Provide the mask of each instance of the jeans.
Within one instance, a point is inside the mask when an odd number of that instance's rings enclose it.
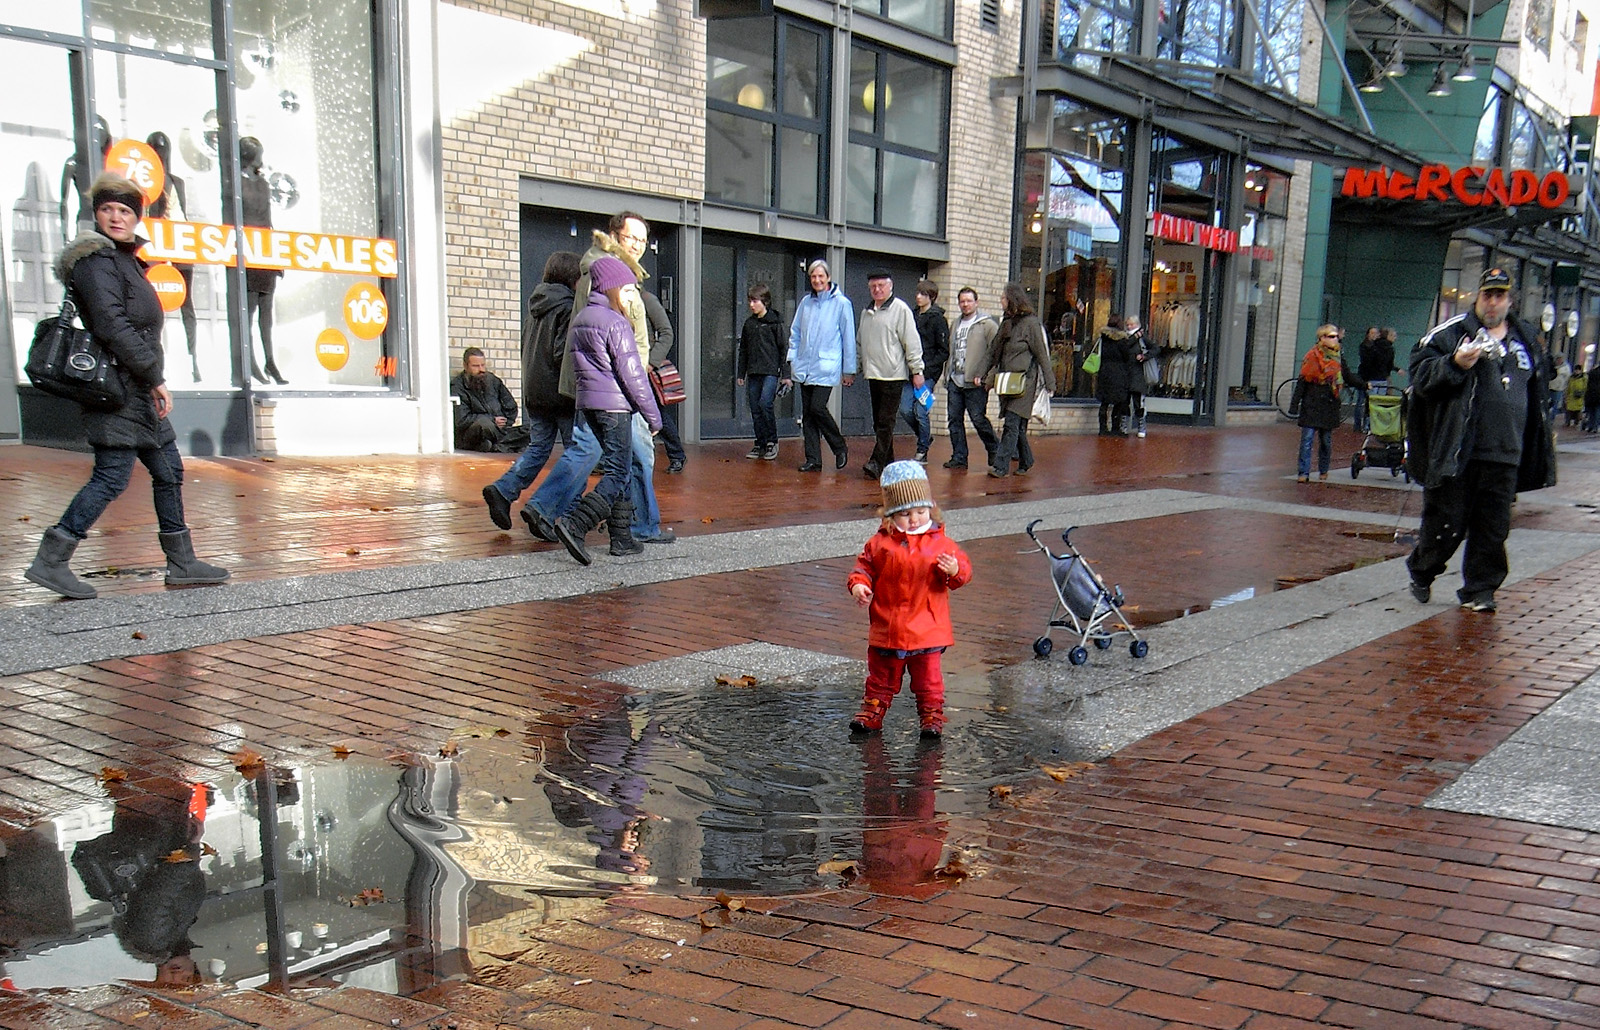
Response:
[[[959,387],[951,385],[947,387],[947,427],[952,449],[952,461],[959,465],[966,465],[970,457],[965,428],[965,420],[970,417],[973,426],[986,451],[988,463],[993,466],[998,439],[986,412],[988,391],[980,387]]]
[[[807,385],[801,384],[802,410],[802,431],[805,460],[806,464],[821,465],[821,439],[825,439],[835,456],[845,454],[846,442],[828,406],[833,387],[825,385]]]
[[[663,425],[658,435],[664,446],[669,461],[684,462],[687,456],[679,433],[677,412],[679,405],[662,405],[660,409]]]
[[[1027,417],[1008,411],[1003,414],[1003,431],[994,457],[993,470],[1003,475],[1009,474],[1012,461],[1016,459],[1019,473],[1028,471],[1034,463],[1034,457],[1027,435]]]
[[[1413,581],[1427,586],[1444,571],[1446,563],[1465,539],[1466,545],[1462,563],[1463,585],[1457,595],[1463,602],[1480,597],[1491,597],[1509,573],[1505,544],[1511,524],[1511,507],[1516,495],[1517,466],[1469,459],[1461,476],[1444,479],[1438,486],[1425,489],[1418,544],[1406,561]]]
[[[758,448],[778,444],[778,431],[774,406],[779,383],[778,376],[753,374],[746,377],[746,394],[754,425],[755,444]]]
[[[900,380],[883,380],[869,379],[868,383],[871,400],[875,441],[874,449],[869,459],[869,467],[874,467],[880,471],[894,460],[894,428],[905,383]]]
[[[635,514],[630,528],[636,539],[654,538],[660,534],[659,510],[653,486],[653,473],[655,461],[655,444],[646,420],[642,415],[634,414],[632,418],[632,457],[629,487]]]
[[[1370,432],[1369,389],[1360,387],[1352,387],[1354,403],[1354,427],[1357,432],[1365,434]]]
[[[600,445],[587,420],[580,415],[573,422],[572,439],[539,488],[530,499],[527,506],[552,522],[567,513],[585,490],[589,474],[602,458]]]
[[[136,458],[146,466],[152,478],[154,506],[160,533],[179,533],[186,529],[182,497],[183,467],[176,443],[170,442],[161,447],[134,449],[96,447],[94,467],[90,479],[72,500],[57,525],[78,540],[82,540],[110,503],[123,493],[129,484]]]
[[[1310,427],[1302,427],[1298,461],[1298,475],[1309,476],[1311,469],[1311,459],[1313,440],[1315,438],[1317,448],[1318,470],[1320,474],[1326,475],[1330,469],[1332,445],[1332,431]]]
[[[574,428],[572,416],[547,416],[531,413],[525,413],[525,422],[530,433],[530,441],[506,473],[492,485],[508,502],[513,502],[534,482],[552,452],[556,439],[560,438],[569,450],[572,446]]]
[[[599,467],[603,476],[591,492],[606,502],[608,509],[615,506],[629,492],[631,479],[629,453],[633,448],[631,421],[634,416],[627,412],[584,411],[583,415],[598,442],[600,453]]]
[[[900,417],[915,435],[917,452],[925,454],[931,445],[930,409],[924,407],[916,400],[914,386],[907,380],[901,395],[899,413]]]

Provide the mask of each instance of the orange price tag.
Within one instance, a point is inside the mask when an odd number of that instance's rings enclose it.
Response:
[[[388,321],[387,301],[378,286],[364,282],[358,282],[349,288],[344,298],[343,307],[345,322],[353,335],[362,340],[372,340],[382,336]]]
[[[180,309],[185,301],[187,288],[183,278],[174,265],[167,263],[150,265],[145,276],[157,294],[158,300],[163,311],[169,313]]]
[[[165,170],[160,158],[152,147],[136,139],[123,139],[114,143],[106,154],[105,163],[106,170],[126,178],[140,189],[146,207],[161,196],[165,187]]]
[[[347,365],[350,354],[350,345],[342,332],[334,328],[327,328],[320,332],[315,342],[316,357],[319,363],[329,371],[337,372]]]

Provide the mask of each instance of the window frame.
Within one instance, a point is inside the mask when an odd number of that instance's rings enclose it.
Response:
[[[857,49],[874,55],[874,79],[873,128],[871,132],[856,129],[851,123],[851,114],[846,114],[846,146],[868,146],[874,154],[873,199],[873,218],[869,223],[850,219],[848,198],[839,218],[849,224],[935,239],[944,239],[947,224],[951,95],[953,72],[951,68],[860,37],[855,37],[850,40],[852,69]],[[886,125],[888,105],[885,95],[888,84],[888,62],[890,58],[925,66],[944,78],[936,121],[939,127],[939,150],[928,150],[888,140]],[[885,225],[884,220],[884,173],[886,152],[932,162],[938,166],[937,196],[939,200],[935,223],[931,233]]]

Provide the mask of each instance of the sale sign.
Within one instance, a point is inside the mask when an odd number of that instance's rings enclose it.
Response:
[[[337,372],[347,365],[350,354],[350,346],[343,333],[334,328],[326,328],[317,336],[315,343],[315,351],[318,362],[328,371]]]
[[[362,340],[373,340],[381,336],[387,326],[388,316],[386,300],[376,285],[365,283],[357,283],[349,288],[345,296],[343,305],[345,321],[353,335]]]
[[[169,313],[181,308],[186,297],[187,287],[182,276],[173,264],[163,263],[150,266],[145,276],[157,295],[162,311]]]
[[[123,139],[115,142],[106,153],[105,169],[129,180],[139,189],[147,207],[161,196],[165,188],[165,174],[163,164],[153,148],[143,142],[133,139]]]
[[[246,268],[367,275],[393,279],[398,275],[397,244],[392,240],[284,230],[246,226],[242,233]],[[150,241],[139,253],[145,260],[232,266],[237,261],[238,239],[232,226],[146,218],[142,224]]]

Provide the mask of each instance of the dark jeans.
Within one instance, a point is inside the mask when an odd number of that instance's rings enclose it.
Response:
[[[881,470],[894,460],[894,427],[906,381],[868,379],[871,400],[875,443],[868,464]]]
[[[528,444],[510,468],[494,485],[500,494],[509,502],[514,502],[535,480],[547,461],[558,437],[566,448],[572,446],[573,416],[550,416],[526,412],[525,418],[530,437]]]
[[[931,445],[931,436],[930,409],[924,407],[916,400],[914,387],[908,380],[903,387],[900,403],[899,415],[908,427],[913,431],[916,441],[916,448],[919,453],[925,453]]]
[[[1462,601],[1491,596],[1509,574],[1505,543],[1510,530],[1511,507],[1516,495],[1517,466],[1470,460],[1462,475],[1443,480],[1437,487],[1425,488],[1418,545],[1406,561],[1414,582],[1430,585],[1465,539],[1466,544],[1462,564],[1463,585],[1457,595]]]
[[[599,443],[601,453],[598,467],[601,473],[601,479],[590,492],[604,500],[608,510],[629,494],[633,440],[632,412],[584,411],[583,415]]]
[[[1310,427],[1302,427],[1298,461],[1298,473],[1301,477],[1310,475],[1313,440],[1315,438],[1319,474],[1327,474],[1331,465],[1332,430],[1317,429]]]
[[[129,484],[135,460],[142,462],[150,472],[159,533],[181,533],[186,527],[182,497],[183,466],[175,441],[162,447],[140,449],[96,448],[94,468],[90,479],[74,498],[56,525],[80,541],[113,500],[122,494]]]
[[[820,438],[825,439],[835,456],[845,453],[846,443],[837,423],[828,408],[833,386],[801,385],[802,407],[802,428],[805,462],[809,464],[821,464]]]
[[[1012,460],[1017,462],[1019,472],[1025,472],[1033,466],[1035,460],[1027,435],[1027,417],[1010,412],[1005,412],[1003,416],[1003,429],[993,465],[994,470],[1003,474],[1009,474]]]
[[[969,417],[976,432],[986,451],[988,463],[993,466],[998,439],[992,424],[986,414],[988,391],[980,387],[965,387],[947,386],[947,425],[952,451],[952,460],[958,464],[967,465],[969,458],[969,451],[965,428],[965,419]]]
[[[746,377],[745,388],[754,426],[755,443],[758,448],[778,444],[778,430],[774,406],[780,379],[774,375],[752,375]]]
[[[662,427],[657,435],[663,444],[669,461],[686,461],[686,454],[679,432],[677,411],[680,405],[661,405],[660,410],[662,418]]]

